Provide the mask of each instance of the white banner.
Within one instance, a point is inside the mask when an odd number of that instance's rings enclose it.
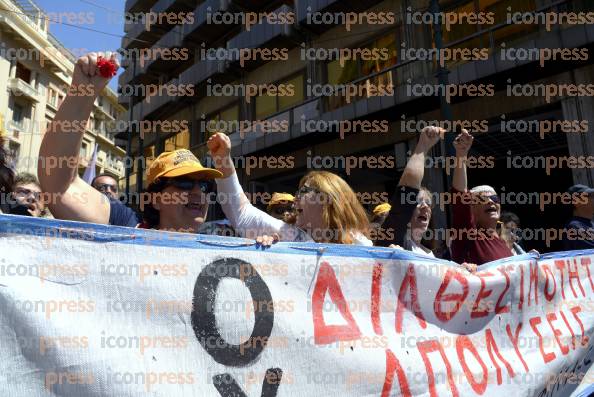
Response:
[[[528,255],[490,263],[473,276],[452,263],[418,256],[409,252],[382,248],[282,242],[263,252],[247,240],[140,230],[0,215],[0,383],[3,395],[14,396],[330,396],[566,396],[591,382],[594,281],[594,251],[550,254],[538,259]]]

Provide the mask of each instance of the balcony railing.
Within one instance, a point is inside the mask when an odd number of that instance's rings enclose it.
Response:
[[[175,108],[181,97],[171,97],[167,95],[157,95],[145,98],[142,102],[134,106],[133,114],[134,118],[137,113],[139,117],[134,120],[141,120],[149,118],[156,118],[167,111]],[[173,79],[166,84],[169,86],[178,86],[178,79]]]
[[[180,83],[185,85],[192,84],[199,86],[203,84],[207,79],[212,78],[218,75],[222,75],[226,73],[228,66],[227,61],[215,60],[214,61],[208,60],[199,61],[180,75]]]
[[[43,34],[47,33],[46,15],[43,12],[33,1],[29,0],[12,0],[12,4],[10,6],[14,5],[15,11],[19,16],[35,29]]]
[[[291,47],[297,45],[298,37],[294,24],[276,24],[270,23],[264,19],[261,23],[254,26],[248,31],[244,31],[229,40],[226,47],[230,50],[235,50],[245,48],[260,48]],[[277,14],[282,13],[288,13],[292,12],[292,8],[286,5],[284,5],[272,12]],[[260,62],[253,62],[249,65],[253,67]]]
[[[23,120],[19,122],[13,120],[9,120],[8,125],[9,129],[12,130],[12,138],[18,140],[21,132],[26,132],[26,124],[25,120]]]
[[[126,35],[123,40],[123,48],[130,48],[149,47],[165,33],[176,27],[183,27],[183,24],[176,25],[168,23],[168,18],[162,18],[153,23],[149,23],[152,21],[141,21],[128,27]],[[188,0],[158,0],[152,7],[150,11],[157,15],[168,13],[173,13],[190,12],[192,9],[192,1]]]
[[[149,48],[162,34],[162,30],[155,29],[155,26],[149,24],[147,29],[147,23],[141,22],[132,25],[128,33],[123,37],[122,42],[122,48]]]
[[[238,131],[230,134],[233,142],[240,143],[243,152],[259,150],[264,145],[275,144],[310,132],[303,131],[299,125],[301,120],[318,119],[351,119],[364,116],[379,110],[389,108],[399,103],[403,104],[418,99],[406,96],[403,87],[408,79],[428,81],[434,79],[436,65],[431,61],[405,60],[399,60],[397,64],[348,82],[354,85],[365,85],[372,82],[376,84],[379,82],[388,83],[392,82],[395,86],[393,96],[369,98],[365,95],[353,99],[352,103],[342,105],[337,103],[333,105],[328,102],[331,97],[319,98],[310,98],[290,108],[269,116],[269,120],[276,119],[289,120],[290,127],[290,134],[265,134],[258,130],[247,134],[243,140]],[[460,46],[476,37],[485,36],[489,38],[490,48],[495,49],[497,40],[510,24],[504,22],[454,42],[448,43],[445,47]],[[202,65],[199,62],[180,76],[180,83],[193,83],[206,80],[215,66]],[[584,30],[584,26],[570,27],[562,26],[552,32],[546,32],[541,29],[538,33],[541,39],[566,33],[576,35],[569,29],[578,30]],[[569,2],[565,0],[540,8],[536,12],[544,11]],[[488,61],[476,61],[472,64],[483,65]],[[135,107],[133,114],[135,118],[140,109]],[[494,68],[490,73],[499,73],[501,69]],[[589,43],[594,42],[593,35],[588,37]],[[530,41],[533,37],[525,37],[524,42]],[[172,101],[169,98],[162,101]],[[338,90],[337,97],[341,94]],[[371,106],[372,101],[375,105]]]
[[[327,12],[332,13],[344,11],[358,11],[369,8],[374,5],[379,3],[383,0],[350,1],[342,0],[300,0],[295,2],[296,4],[296,19],[298,23],[305,26],[309,29],[319,33],[331,29],[334,25],[326,23],[321,23],[312,17],[315,13],[322,12]]]
[[[157,0],[126,0],[125,7],[125,11],[129,13],[148,11],[149,8],[155,4]]]
[[[182,47],[183,39],[183,25],[176,27],[164,35],[153,47],[153,48],[173,49]],[[137,68],[136,76],[131,80],[135,80],[140,75],[144,74],[153,69],[163,72],[168,68],[170,68],[173,63],[176,63],[176,67],[183,61],[176,60],[178,61],[164,60],[159,52],[159,55],[144,62],[144,65]]]
[[[184,33],[184,39],[188,41],[203,42],[208,43],[218,39],[225,33],[240,25],[235,25],[208,23],[209,15],[213,15],[219,13],[223,13],[235,9],[232,0],[207,0],[194,9],[194,21],[192,24],[185,26]]]
[[[15,96],[24,96],[35,102],[39,102],[39,92],[29,84],[22,80],[18,78],[11,78],[8,82],[8,88],[12,91]]]

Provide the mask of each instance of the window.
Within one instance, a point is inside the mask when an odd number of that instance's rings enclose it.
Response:
[[[22,125],[23,120],[24,116],[24,110],[22,106],[17,104],[14,104],[13,109],[12,119],[15,124]]]
[[[450,28],[449,32],[443,25],[442,27],[443,41],[444,44],[451,42],[456,41],[473,34],[477,32],[477,28],[480,28],[480,25],[463,23],[450,24]],[[456,13],[457,15],[475,13],[475,6],[474,1],[469,1],[452,9],[448,9],[448,12]],[[432,31],[432,39],[433,37],[433,29]],[[486,27],[490,25],[485,25]]]
[[[101,119],[96,119],[98,118],[94,119],[94,130],[102,135],[106,134],[103,128],[103,123]]]
[[[164,151],[173,151],[179,149],[189,149],[189,140],[190,134],[188,130],[183,131],[178,133],[166,139],[164,145]]]
[[[376,60],[351,60],[344,62],[342,66],[339,60],[333,61],[326,64],[327,82],[332,85],[336,86],[346,84],[369,75],[379,72],[397,63],[397,32],[391,32],[380,37],[365,45],[360,46],[360,48],[368,48],[382,55]],[[392,73],[389,71],[358,83],[362,97],[366,97],[371,84],[386,89],[393,84],[392,77]],[[343,91],[336,94],[338,95],[326,97],[328,110],[333,110],[347,104],[347,101]]]
[[[87,155],[87,150],[88,146],[87,142],[82,142],[79,152],[79,157],[83,159],[86,159]]]
[[[266,117],[275,113],[277,109],[276,97],[267,94],[256,97],[256,119],[259,120],[265,119]]]
[[[51,126],[52,120],[51,118],[46,117],[45,122],[46,120],[45,129],[44,133],[50,130]]]
[[[278,110],[281,111],[288,109],[299,104],[303,101],[305,96],[304,89],[304,74],[300,74],[293,78],[286,81],[285,83],[289,86],[293,87],[293,95],[282,96],[278,97]]]
[[[535,25],[516,24],[498,28],[490,33],[489,28],[507,21],[508,7],[512,13],[517,12],[534,11],[536,8],[535,0],[473,0],[452,8],[443,8],[443,12],[466,13],[494,13],[494,23],[482,25],[476,24],[452,24],[449,32],[442,27],[443,39],[444,44],[461,40],[482,30],[487,31],[479,36],[466,40],[451,48],[491,48],[493,46],[497,47],[504,42],[509,43],[509,41],[521,37],[526,38],[526,34],[537,30],[539,26]],[[452,61],[447,63],[451,65]]]
[[[19,62],[17,62],[16,71],[16,78],[18,78],[26,82],[26,83],[30,83],[31,81],[31,71],[22,64]]]
[[[199,143],[203,143],[207,141],[208,137],[213,133],[217,131],[222,132],[226,134],[230,134],[236,131],[239,119],[239,104],[235,103],[235,104],[218,111],[212,114],[208,117],[208,123],[205,131],[199,131],[200,136],[199,139]]]
[[[495,15],[495,25],[506,22],[508,10],[513,13],[520,12],[534,11],[536,8],[535,0],[479,0],[479,11],[486,12],[493,12]],[[521,37],[525,38],[527,33],[537,31],[539,26],[533,25],[514,24],[497,29],[493,32],[493,43],[497,48],[501,43],[510,41]]]
[[[297,105],[303,102],[305,98],[304,85],[304,72],[300,72],[299,74],[280,81],[275,84],[278,88],[285,84],[286,90],[277,90],[276,95],[270,95],[267,93],[263,95],[256,97],[255,106],[255,120],[262,120],[276,113],[281,112]],[[291,93],[292,90],[293,95],[288,95],[282,96],[279,94],[287,93]]]
[[[47,91],[47,99],[48,103],[54,107],[57,107],[57,93],[54,89],[50,88]]]

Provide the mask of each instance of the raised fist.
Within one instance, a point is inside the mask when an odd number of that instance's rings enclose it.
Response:
[[[471,135],[469,133],[466,129],[462,129],[462,131],[454,140],[453,144],[455,148],[457,157],[466,157],[472,145],[474,137]]]
[[[424,128],[421,132],[418,143],[419,148],[425,152],[432,148],[441,138],[442,140],[445,133],[445,130],[442,128],[434,126],[430,126]]]
[[[76,63],[74,69],[71,87],[78,93],[87,93],[83,96],[90,96],[97,97],[107,85],[119,67],[119,61],[117,60],[116,53],[108,52],[104,53],[100,52],[92,52],[79,58]]]

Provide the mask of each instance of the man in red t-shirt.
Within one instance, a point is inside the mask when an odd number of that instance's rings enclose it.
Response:
[[[504,240],[500,238],[496,230],[501,211],[499,196],[492,187],[484,185],[476,187],[467,192],[467,179],[466,166],[467,156],[474,138],[464,129],[456,138],[454,144],[456,151],[456,166],[454,170],[452,191],[453,231],[451,242],[452,259],[459,263],[467,262],[479,265],[513,255]]]

